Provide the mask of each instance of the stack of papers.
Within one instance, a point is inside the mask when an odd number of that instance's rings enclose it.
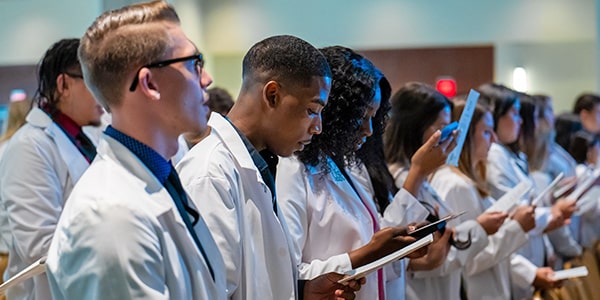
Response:
[[[578,183],[578,184],[575,190],[570,194],[565,197],[566,199],[575,200],[579,199],[583,194],[583,193],[589,189],[600,176],[600,169],[597,169],[589,176],[585,178],[582,182]]]
[[[490,207],[486,211],[488,212],[497,211],[509,213],[519,204],[521,198],[532,188],[532,184],[528,181],[523,181],[509,191],[507,192]]]
[[[337,282],[343,284],[353,280],[362,278],[388,264],[398,260],[423,247],[433,242],[433,235],[431,234],[418,240],[411,244],[395,252],[377,260],[373,262],[363,266],[352,270],[346,273],[347,277],[345,277]]]

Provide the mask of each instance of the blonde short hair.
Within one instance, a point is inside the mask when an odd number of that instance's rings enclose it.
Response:
[[[86,83],[92,93],[108,112],[110,107],[119,105],[125,91],[124,86],[130,86],[132,79],[130,74],[136,69],[161,59],[169,48],[171,42],[163,22],[179,24],[179,18],[172,6],[164,1],[149,2],[131,5],[115,10],[107,12],[98,17],[82,36],[78,54]]]

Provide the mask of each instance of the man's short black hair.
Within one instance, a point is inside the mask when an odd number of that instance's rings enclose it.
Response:
[[[265,83],[270,80],[274,80],[290,84],[300,84],[306,86],[310,84],[313,77],[331,77],[331,71],[326,59],[319,50],[307,42],[297,37],[286,35],[280,35],[267,38],[257,43],[248,51],[243,60],[243,68],[242,72],[244,84],[248,82],[261,82]]]

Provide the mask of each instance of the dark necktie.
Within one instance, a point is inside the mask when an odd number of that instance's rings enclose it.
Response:
[[[75,137],[76,145],[79,150],[84,156],[88,162],[94,161],[93,160],[96,155],[96,148],[89,138],[82,132],[84,131],[80,131]]]
[[[184,222],[194,241],[198,247],[207,265],[213,279],[214,279],[214,272],[207,255],[193,227],[199,221],[199,213],[189,206],[186,194],[182,186],[177,173],[173,166],[169,175],[164,185],[167,190],[173,199],[176,206]],[[193,221],[189,219],[191,214]]]

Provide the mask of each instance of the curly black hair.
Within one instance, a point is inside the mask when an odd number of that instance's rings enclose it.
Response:
[[[360,130],[362,123],[362,119],[375,94],[375,85],[379,83],[382,75],[371,62],[351,49],[340,46],[334,46],[321,49],[331,68],[332,74],[332,83],[327,105],[322,112],[322,134],[314,135],[310,144],[305,147],[298,155],[299,160],[308,166],[316,166],[321,162],[324,172],[330,172],[326,161],[328,157],[337,158],[339,163],[348,164],[356,163],[356,146],[360,139]]]
[[[389,195],[395,195],[398,191],[393,178],[388,169],[384,154],[383,134],[388,120],[391,107],[390,99],[391,95],[391,86],[388,80],[383,76],[378,83],[381,91],[381,100],[379,109],[376,114],[372,119],[372,134],[357,152],[357,157],[366,167],[370,177],[374,190],[376,203],[380,212],[383,213],[390,202]]]

